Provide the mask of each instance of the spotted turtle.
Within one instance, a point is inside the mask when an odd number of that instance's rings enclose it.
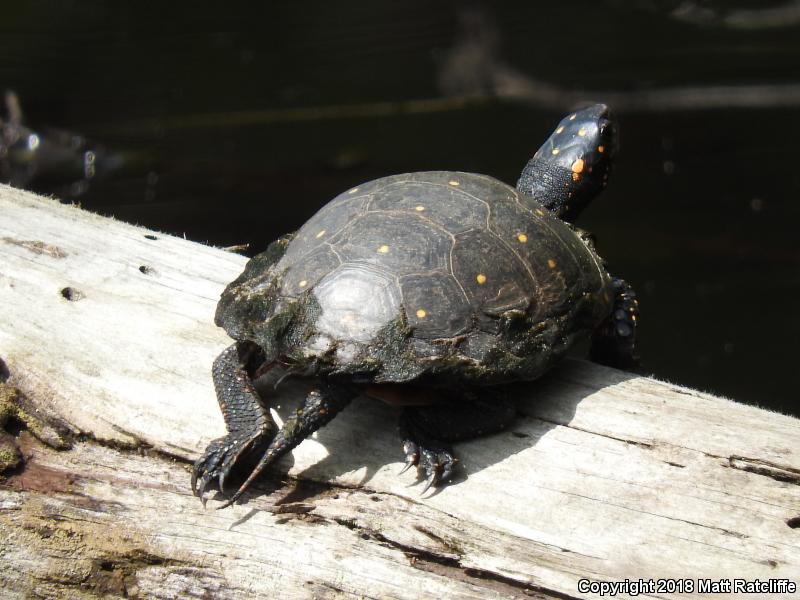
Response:
[[[211,371],[228,434],[211,442],[193,468],[192,489],[205,502],[206,487],[215,481],[222,492],[226,478],[238,462],[257,461],[248,478],[222,506],[233,504],[264,469],[329,421],[359,393],[403,406],[399,424],[407,468],[415,464],[429,487],[448,481],[456,463],[450,443],[501,429],[512,422],[517,409],[500,391],[505,383],[538,379],[580,339],[592,336],[591,356],[599,362],[624,367],[635,363],[635,333],[638,307],[633,290],[625,281],[612,277],[595,251],[592,236],[572,225],[582,208],[606,186],[616,148],[616,127],[605,105],[595,105],[566,116],[525,167],[515,188],[486,175],[441,171],[409,173],[381,178],[349,189],[326,204],[295,233],[278,240],[248,262],[243,273],[224,290],[214,319],[236,342],[217,358]],[[292,372],[316,381],[304,404],[278,428],[251,381],[278,363]]]

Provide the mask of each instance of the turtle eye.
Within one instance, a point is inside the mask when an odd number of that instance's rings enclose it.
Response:
[[[608,119],[602,119],[598,124],[597,148],[603,146],[603,154],[607,160],[613,158],[617,151],[618,143],[618,136],[616,124]]]

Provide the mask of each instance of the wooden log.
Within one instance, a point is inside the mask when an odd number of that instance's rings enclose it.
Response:
[[[289,456],[239,504],[223,511],[205,510],[189,489],[190,463],[224,428],[211,385],[210,364],[230,340],[213,323],[214,306],[223,286],[242,270],[244,257],[99,216],[0,185],[0,365],[8,380],[0,397],[0,411],[30,428],[12,427],[26,463],[8,472],[0,488],[0,577],[6,597],[121,597],[418,598],[601,597],[579,589],[579,580],[606,581],[677,578],[699,584],[698,579],[800,580],[800,420],[670,384],[572,360],[541,380],[518,388],[521,416],[510,431],[456,445],[464,467],[460,480],[436,493],[420,495],[414,473],[397,474],[402,464],[393,408],[361,398]],[[264,390],[279,417],[288,413],[304,393],[302,381]],[[686,590],[668,594],[647,589],[639,597],[717,597]],[[54,450],[66,433],[72,447]]]

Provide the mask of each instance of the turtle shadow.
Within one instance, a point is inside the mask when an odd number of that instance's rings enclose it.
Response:
[[[506,430],[493,435],[468,441],[457,448],[464,461],[464,469],[467,478],[523,452],[529,451],[554,429],[571,425],[581,403],[606,388],[641,376],[636,374],[606,367],[584,360],[567,358],[539,379],[528,382],[520,382],[509,386],[509,392],[517,402],[518,414],[516,421]],[[519,464],[529,466],[536,462],[536,457],[526,459]]]
[[[288,472],[299,480],[338,484],[343,486],[400,491],[405,487],[412,496],[415,488],[421,490],[422,480],[412,470],[400,476],[404,457],[397,427],[399,409],[365,397],[358,397],[328,424],[302,443],[316,445],[312,453],[320,457],[298,470],[295,459],[290,453],[269,470],[253,489],[252,495],[276,494]],[[634,374],[607,368],[584,360],[566,359],[544,376],[534,381],[516,383],[506,387],[519,406],[517,419],[504,431],[456,443],[453,447],[461,463],[448,485],[456,485],[487,469],[535,446],[553,429],[570,424],[581,402],[604,388],[638,377]],[[286,381],[276,390],[269,381],[259,381],[259,391],[264,399],[283,421],[299,407],[308,391],[314,387],[313,380]],[[440,492],[443,486],[427,491],[422,497],[429,497]]]

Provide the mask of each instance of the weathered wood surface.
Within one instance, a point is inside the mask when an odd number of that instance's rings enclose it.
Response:
[[[27,462],[0,485],[0,576],[4,597],[111,597],[431,598],[594,597],[577,591],[578,579],[616,581],[628,578],[787,578],[800,582],[800,420],[656,381],[573,360],[539,382],[519,388],[522,415],[511,431],[457,445],[466,472],[461,482],[421,497],[412,472],[399,476],[401,454],[391,408],[361,398],[280,464],[288,473],[278,489],[266,482],[239,505],[223,511],[205,510],[189,490],[189,463],[224,429],[211,386],[210,364],[230,340],[212,324],[214,305],[224,284],[240,272],[244,257],[104,218],[0,185],[0,355],[27,412],[60,419],[76,439],[70,450],[53,450],[22,430],[18,438]],[[302,393],[302,384],[282,385],[277,415],[286,414]],[[703,597],[697,594],[644,594],[638,597]]]

